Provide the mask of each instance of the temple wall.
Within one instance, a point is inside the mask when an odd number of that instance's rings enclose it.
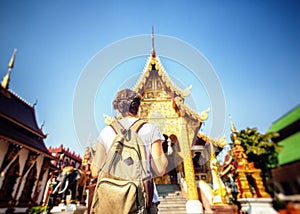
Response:
[[[24,168],[27,160],[29,151],[26,149],[24,148],[20,150],[18,154],[19,158],[20,171],[20,175],[19,178],[18,178],[14,189],[13,196],[15,196],[16,192],[17,190],[18,192],[16,198],[16,200],[18,200],[22,193],[26,179],[26,173],[23,178],[21,176],[24,172]],[[18,190],[17,186],[20,185],[19,189]]]
[[[0,139],[0,166],[2,166],[2,164],[4,161],[5,155],[8,149],[8,145],[9,145],[8,143]],[[1,173],[0,178],[0,186],[1,188],[4,179],[5,171],[1,172],[0,173]],[[7,169],[7,166],[6,167]]]
[[[14,163],[17,158],[19,158],[18,165],[19,163],[19,175],[14,186],[11,196],[16,199],[17,203],[16,206],[18,206],[18,201],[20,198],[27,180],[28,180],[28,174],[32,168],[32,167],[36,167],[36,174],[34,174],[36,179],[33,187],[32,192],[31,199],[35,196],[37,190],[39,194],[36,199],[38,205],[42,200],[43,194],[47,180],[49,170],[48,168],[42,177],[42,180],[39,180],[40,174],[42,170],[44,159],[44,155],[39,155],[37,159],[33,161],[30,167],[24,172],[25,165],[28,160],[29,150],[23,147],[16,154],[4,168],[1,173],[0,180],[0,188],[1,188],[6,177],[9,169],[12,163]],[[0,140],[0,167],[4,163],[4,159],[9,147],[9,143],[3,140]],[[1,209],[0,212],[1,214]]]

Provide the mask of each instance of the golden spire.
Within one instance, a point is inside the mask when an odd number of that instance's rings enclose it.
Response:
[[[210,161],[214,161],[212,160],[216,159],[215,153],[214,149],[213,144],[212,142],[209,142],[210,146],[210,154],[211,152],[210,157]]]
[[[237,131],[232,121],[231,115],[230,117],[231,131],[232,132],[233,142],[235,144],[240,144],[240,142],[237,137]]]
[[[233,123],[231,116],[229,116],[230,118],[231,130],[233,138],[233,143],[235,144],[239,144],[240,143],[237,139],[237,131]]]
[[[233,123],[231,116],[228,117],[230,117],[231,131],[232,133],[236,133],[236,129]]]
[[[10,69],[12,69],[13,68],[16,55],[17,48],[16,50],[15,48],[12,56],[9,62],[8,67]]]
[[[8,71],[6,75],[4,77],[1,83],[1,85],[4,89],[8,89],[9,86],[10,76],[11,71],[13,68],[16,55],[16,51],[17,51],[15,48],[12,56],[9,62],[8,67]]]
[[[156,57],[156,55],[154,45],[154,28],[152,25],[152,49],[151,53],[152,57]]]

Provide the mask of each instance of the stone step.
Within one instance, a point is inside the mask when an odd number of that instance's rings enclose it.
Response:
[[[159,205],[159,210],[186,210],[186,209],[185,205],[181,206],[180,205],[176,206],[177,205],[169,206],[165,206]]]
[[[175,206],[181,205],[185,206],[186,202],[185,198],[184,200],[180,200],[172,201],[174,200],[170,201],[161,201],[160,204],[162,206],[168,206],[177,205]]]
[[[184,198],[172,198],[174,199],[167,198],[163,198],[165,199],[160,199],[160,202],[163,203],[173,203],[171,202],[175,203],[179,203],[182,202],[186,203],[186,199]]]
[[[177,210],[174,210],[160,211],[159,209],[158,214],[186,214],[186,213],[185,209],[184,211]]]
[[[163,192],[159,193],[159,196],[162,197],[166,197],[169,196],[167,197],[178,196],[182,196],[182,195],[181,191],[178,191],[174,192]]]
[[[174,207],[172,206],[177,207],[185,207],[186,203],[187,202],[176,202],[178,203],[172,202],[168,202],[164,203],[160,203],[160,205],[158,206],[163,207]]]
[[[187,199],[183,196],[173,196],[169,197],[167,196],[165,197],[159,197],[161,201],[172,200],[185,200]]]
[[[158,214],[162,214],[177,213],[186,213],[186,208],[171,208],[171,207],[167,209],[166,209],[159,207],[158,208]]]
[[[160,198],[160,202],[164,202],[173,201],[175,202],[184,201],[186,202],[186,198],[184,197],[172,197],[168,198]]]
[[[160,197],[160,204],[157,209],[159,209],[158,214],[186,214],[186,198],[183,196],[180,188],[179,185],[158,185],[158,187],[157,187]]]
[[[160,200],[160,203],[163,204],[174,204],[172,203],[179,204],[186,204],[186,200],[184,199],[176,199],[172,200]]]
[[[175,200],[173,201],[178,200],[184,200],[185,202],[186,198],[182,196],[173,196],[171,197],[160,197],[160,201],[170,201]]]
[[[158,206],[160,207],[158,207],[159,211],[158,209],[158,214],[169,214],[173,213],[182,214],[186,214],[186,208],[184,207],[170,207],[166,208]]]

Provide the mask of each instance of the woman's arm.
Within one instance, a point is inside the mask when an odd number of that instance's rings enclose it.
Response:
[[[104,145],[99,143],[96,143],[95,148],[95,153],[92,160],[91,168],[92,176],[93,178],[97,178],[98,176],[99,171],[104,163],[106,156],[106,151]]]
[[[152,143],[150,152],[151,152],[152,159],[151,160],[151,165],[157,175],[160,176],[164,175],[166,168],[168,164],[168,161],[163,151],[162,147],[161,140],[158,140],[153,143]]]

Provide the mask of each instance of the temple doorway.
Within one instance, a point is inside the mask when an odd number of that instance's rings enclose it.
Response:
[[[166,172],[163,176],[155,178],[155,183],[158,184],[180,184],[180,179],[182,178],[183,174],[183,160],[180,156],[179,154],[180,150],[180,146],[178,140],[178,138],[173,134],[169,135],[163,134],[165,139],[162,145],[163,149],[164,152],[168,160],[168,165],[166,171]]]

